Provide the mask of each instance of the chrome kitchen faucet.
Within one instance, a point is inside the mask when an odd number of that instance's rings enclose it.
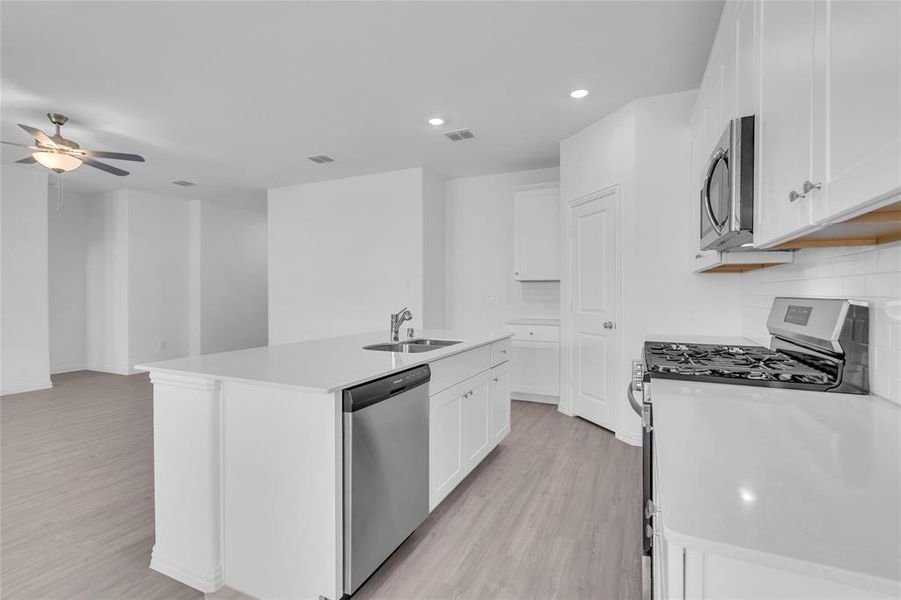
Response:
[[[407,321],[412,320],[413,316],[412,312],[405,307],[405,308],[396,313],[391,314],[391,322],[390,329],[391,341],[395,342],[399,341],[399,330],[402,324]]]

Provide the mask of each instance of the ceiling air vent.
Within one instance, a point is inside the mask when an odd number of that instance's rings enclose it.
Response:
[[[190,181],[184,180],[175,180],[171,182],[171,183],[178,186],[187,187],[195,186],[197,184],[195,183]]]
[[[322,164],[327,163],[334,162],[335,159],[327,155],[322,154],[318,155],[314,155],[305,157],[311,161],[318,164]]]
[[[474,138],[476,136],[468,129],[461,129],[445,133],[446,137],[453,141],[457,141]]]

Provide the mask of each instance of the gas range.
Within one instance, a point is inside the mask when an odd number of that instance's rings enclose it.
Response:
[[[820,390],[826,390],[834,385],[836,375],[835,369],[826,364],[821,364],[817,368],[789,355],[760,346],[749,346],[674,343],[647,341],[644,348],[646,370],[652,377],[725,383]]]
[[[747,345],[682,343],[665,341],[645,341],[643,371],[649,379],[658,378],[862,394],[868,393],[868,364],[869,308],[866,303],[848,300],[824,299],[775,298],[766,324],[771,337],[771,347]]]

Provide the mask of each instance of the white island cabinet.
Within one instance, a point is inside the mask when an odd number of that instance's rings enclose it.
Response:
[[[506,376],[509,334],[467,335],[446,331],[425,331],[423,337],[461,341],[453,345],[421,353],[397,353],[365,350],[363,346],[386,341],[381,332],[193,357],[137,366],[149,372],[154,388],[155,543],[150,567],[206,593],[226,586],[260,598],[341,598],[343,594],[343,497],[342,390],[423,364],[430,364],[430,509],[434,508],[510,431],[510,399]]]

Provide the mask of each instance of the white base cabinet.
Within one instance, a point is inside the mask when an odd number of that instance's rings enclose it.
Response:
[[[482,347],[432,363],[432,381],[439,387],[446,385],[449,377],[467,377],[461,381],[430,396],[429,445],[429,511],[433,510],[490,452],[510,432],[510,394],[507,355],[509,339],[493,343],[490,349]]]
[[[514,358],[510,374],[510,392],[519,399],[532,401],[537,396],[549,398],[549,402],[556,403],[560,393],[559,375],[560,369],[559,321],[548,319],[521,319],[507,322],[507,330],[513,334],[511,341],[511,351]]]
[[[511,403],[510,380],[508,362],[504,363],[492,368],[490,372],[489,395],[491,403],[491,435],[496,446],[510,431],[510,417]]]
[[[839,581],[821,574],[807,573],[767,565],[717,553],[703,552],[668,543],[661,537],[655,541],[660,542],[654,556],[661,564],[655,566],[654,600],[719,600],[727,598],[737,600],[883,600],[898,597],[901,589],[891,589],[891,583],[886,582],[884,589],[875,589],[882,586],[866,587],[849,582]]]

